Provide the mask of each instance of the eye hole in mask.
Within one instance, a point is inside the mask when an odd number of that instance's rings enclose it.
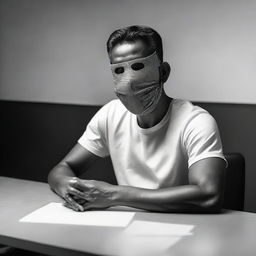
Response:
[[[122,67],[118,67],[114,70],[116,74],[120,74],[124,72],[124,68]]]
[[[139,70],[143,69],[144,68],[144,64],[142,63],[135,63],[131,65],[131,68],[136,71]]]

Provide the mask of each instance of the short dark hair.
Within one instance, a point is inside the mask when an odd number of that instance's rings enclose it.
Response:
[[[144,26],[134,25],[132,26],[126,27],[115,31],[111,34],[107,42],[107,50],[110,57],[111,53],[111,52],[114,47],[118,44],[122,42],[133,42],[137,40],[141,40],[152,49],[152,54],[155,50],[161,62],[163,61],[163,52],[162,39],[160,35],[155,30],[150,27]]]

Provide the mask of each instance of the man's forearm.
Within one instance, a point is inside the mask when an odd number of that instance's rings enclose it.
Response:
[[[155,189],[143,189],[134,187],[122,186],[117,186],[116,189],[117,189],[114,198],[116,204],[139,208],[152,211],[171,212],[218,212],[220,209],[219,199],[217,195],[212,195],[201,190],[199,186],[195,185],[185,185],[171,188]]]

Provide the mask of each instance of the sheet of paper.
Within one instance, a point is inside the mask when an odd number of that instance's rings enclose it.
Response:
[[[120,227],[126,227],[130,222],[134,216],[135,212],[108,211],[96,211],[76,212],[63,206],[62,203],[50,203],[38,209],[26,216],[21,219],[20,218],[20,222],[41,223],[63,224],[82,225],[97,226]]]
[[[129,234],[141,236],[183,236],[190,235],[194,234],[192,233],[191,232],[194,227],[193,225],[175,224],[166,223],[160,222],[155,222],[145,221],[135,220],[125,230],[126,234]]]

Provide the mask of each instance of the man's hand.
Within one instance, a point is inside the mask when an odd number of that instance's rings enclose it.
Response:
[[[84,209],[82,205],[83,204],[85,203],[85,200],[78,200],[82,198],[83,198],[84,194],[79,190],[77,184],[78,184],[80,179],[76,177],[62,177],[58,183],[58,185],[55,189],[55,192],[63,198],[66,202],[64,205],[76,211],[84,211]]]
[[[103,209],[115,205],[114,201],[115,189],[116,186],[110,184],[105,182],[93,180],[85,180],[76,178],[75,185],[73,186],[77,187],[72,191],[75,192],[71,195],[74,195],[73,199],[75,199],[76,203],[80,203],[83,207],[83,210],[98,209]],[[73,209],[72,204],[68,203],[64,206],[66,206]]]
[[[67,205],[74,210],[78,211],[82,211],[84,210],[82,206],[85,202],[85,200],[80,198],[84,196],[77,186],[78,181],[81,180],[77,176],[81,175],[85,169],[90,167],[90,166],[95,160],[100,157],[95,155],[83,147],[78,143],[77,143],[70,152],[66,155],[64,159],[51,170],[48,176],[48,182],[52,190],[53,190],[65,200]]]

